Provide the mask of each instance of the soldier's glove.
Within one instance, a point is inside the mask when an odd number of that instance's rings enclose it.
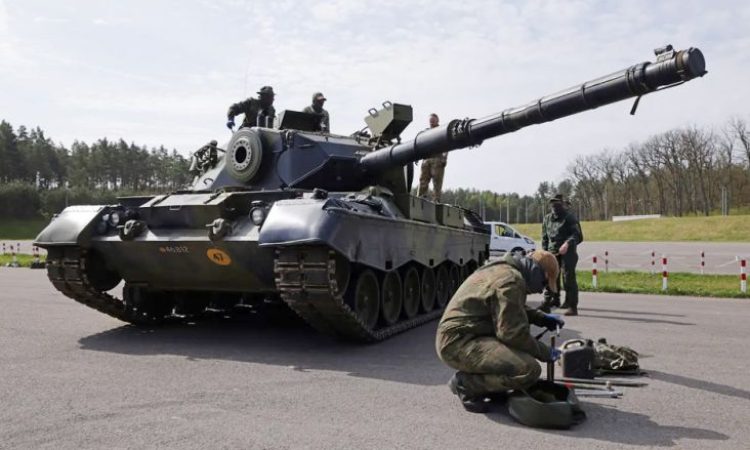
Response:
[[[231,119],[227,121],[226,125],[231,131],[235,127],[235,123],[233,119]]]
[[[551,348],[550,357],[550,362],[554,362],[560,359],[562,352],[557,348],[553,347]]]
[[[559,315],[553,314],[544,314],[543,322],[543,326],[552,332],[558,328],[556,327],[563,328],[565,323]]]

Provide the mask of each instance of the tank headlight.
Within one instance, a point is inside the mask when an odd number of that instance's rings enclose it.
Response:
[[[116,227],[119,225],[121,218],[119,212],[115,211],[113,211],[109,214],[108,223],[111,227]]]
[[[264,221],[266,217],[266,210],[262,207],[254,207],[250,212],[250,216],[252,221],[256,226],[260,226]]]

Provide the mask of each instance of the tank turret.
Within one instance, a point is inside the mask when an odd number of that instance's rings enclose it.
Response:
[[[369,132],[359,132],[347,137],[315,131],[315,116],[293,111],[283,111],[276,128],[244,128],[235,133],[228,144],[225,159],[213,169],[204,171],[196,180],[194,190],[216,189],[229,186],[243,186],[255,189],[310,189],[319,188],[331,191],[360,190],[371,185],[385,186],[395,193],[408,193],[409,187],[401,168],[410,163],[446,152],[480,145],[484,140],[630,98],[637,98],[633,110],[643,95],[680,84],[705,74],[705,62],[701,51],[696,48],[676,51],[669,45],[656,50],[656,61],[639,63],[622,70],[538,99],[522,106],[507,109],[499,113],[478,119],[453,120],[442,126],[421,131],[414,139],[401,141],[400,135],[412,120],[412,106],[388,102],[380,109],[371,108],[365,118]]]

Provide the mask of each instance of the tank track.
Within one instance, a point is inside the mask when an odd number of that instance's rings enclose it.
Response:
[[[277,249],[274,267],[276,286],[286,304],[311,326],[322,333],[335,335],[348,339],[367,342],[377,342],[441,317],[442,308],[423,313],[411,319],[402,320],[390,326],[373,330],[368,328],[345,301],[336,276],[337,262],[335,252],[326,248],[311,247]]]
[[[95,288],[89,280],[86,274],[86,250],[78,247],[70,247],[58,252],[50,252],[46,261],[47,274],[54,287],[64,295],[84,305],[122,321],[139,325],[153,324],[161,320],[144,314],[127,307],[125,301]],[[61,253],[55,256],[51,253]]]

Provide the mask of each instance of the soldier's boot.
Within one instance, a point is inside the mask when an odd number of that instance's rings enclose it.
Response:
[[[566,316],[577,316],[578,314],[577,307],[572,307],[572,306],[568,308],[568,310],[563,314]]]
[[[468,394],[460,379],[460,375],[458,371],[450,379],[448,384],[452,393],[458,397],[466,411],[474,413],[485,413],[489,411],[489,405],[485,400],[484,396],[476,396]]]

